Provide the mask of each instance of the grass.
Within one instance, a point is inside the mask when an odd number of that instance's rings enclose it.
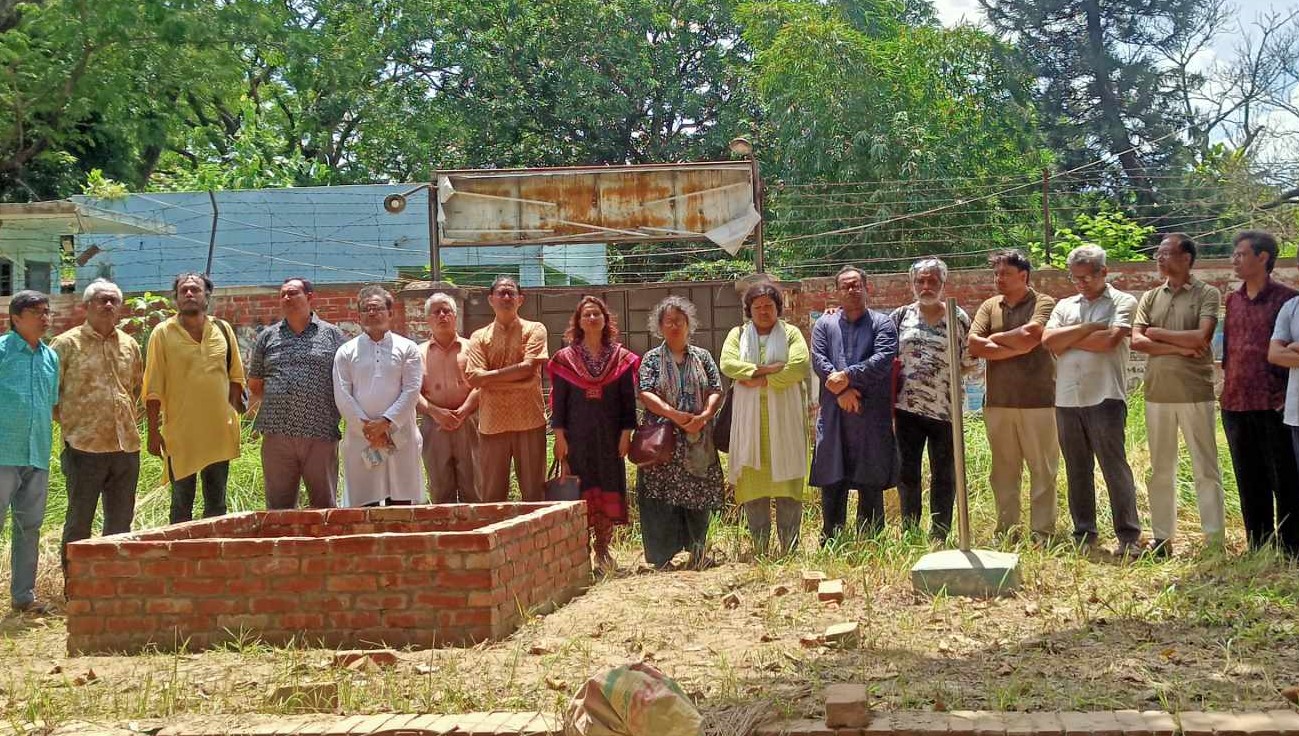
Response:
[[[398,668],[373,672],[336,671],[325,665],[330,654],[307,642],[284,648],[266,647],[252,638],[200,655],[147,653],[132,657],[65,657],[62,618],[5,619],[0,633],[0,723],[126,720],[278,712],[264,695],[273,684],[337,681],[343,713],[536,709],[560,711],[583,681],[603,667],[644,659],[674,677],[704,710],[721,715],[763,700],[786,716],[818,716],[820,688],[832,682],[865,682],[881,707],[1020,710],[1129,708],[1202,709],[1285,707],[1278,691],[1299,681],[1299,569],[1270,552],[1246,553],[1229,459],[1220,436],[1228,521],[1226,550],[1206,549],[1200,541],[1189,461],[1180,463],[1178,556],[1166,562],[1144,558],[1123,565],[1105,557],[1081,555],[1066,543],[1042,549],[1026,544],[1010,547],[1021,554],[1022,588],[1016,596],[992,601],[914,595],[909,584],[909,567],[931,548],[922,532],[898,529],[895,493],[888,496],[890,526],[875,538],[842,537],[826,550],[814,548],[820,521],[817,503],[806,504],[801,549],[790,558],[749,560],[749,543],[734,511],[717,516],[710,533],[722,566],[702,572],[642,573],[638,527],[620,528],[614,550],[623,570],[552,614],[530,616],[516,634],[504,641],[470,648],[403,652]],[[974,417],[966,430],[973,538],[989,546],[996,514],[987,484],[988,452],[981,424]],[[263,508],[257,444],[249,439],[231,471],[230,509]],[[40,587],[45,596],[58,591],[57,538],[65,501],[58,473],[53,475]],[[144,462],[136,526],[164,524],[169,500],[156,459]],[[851,593],[841,606],[826,606],[797,586],[802,569],[817,569],[846,580]],[[1143,484],[1148,468],[1141,400],[1132,401],[1127,448],[1138,480],[1142,519],[1149,520]],[[804,648],[799,639],[845,619],[863,623],[860,649]],[[1106,502],[1098,503],[1103,539],[1110,528]],[[730,591],[740,595],[740,607],[729,609],[720,600]],[[1061,491],[1059,530],[1069,530]],[[772,591],[779,583],[794,589],[785,596]],[[97,678],[75,685],[92,668]]]

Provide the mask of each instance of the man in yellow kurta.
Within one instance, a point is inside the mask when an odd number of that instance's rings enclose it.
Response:
[[[148,452],[163,456],[165,472],[171,484],[170,523],[192,520],[198,476],[202,476],[205,518],[226,514],[226,488],[230,461],[240,453],[240,428],[238,411],[245,381],[244,369],[234,332],[227,323],[206,315],[213,284],[207,276],[195,273],[180,274],[173,283],[178,314],[160,323],[149,336],[143,392],[148,418]]]
[[[807,464],[807,454],[803,384],[810,366],[808,348],[799,328],[780,319],[784,301],[778,287],[765,281],[750,288],[742,298],[748,323],[732,329],[722,349],[720,367],[722,373],[733,380],[731,432],[728,463],[737,503],[744,509],[757,555],[765,555],[769,545],[772,501],[776,508],[776,521],[782,552],[787,554],[796,548],[802,516],[802,500]]]

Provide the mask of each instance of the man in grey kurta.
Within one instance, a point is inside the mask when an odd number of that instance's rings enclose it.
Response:
[[[811,353],[813,368],[821,382],[819,416],[809,484],[821,488],[823,512],[822,546],[835,536],[846,523],[848,491],[858,490],[857,531],[876,532],[884,522],[883,491],[897,485],[898,465],[891,411],[891,375],[898,344],[896,328],[887,314],[867,309],[864,274],[858,268],[846,267],[835,277],[840,311],[822,316],[813,327]]]

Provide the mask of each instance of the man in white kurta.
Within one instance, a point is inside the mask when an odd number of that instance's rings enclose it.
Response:
[[[416,424],[416,405],[423,379],[423,362],[417,344],[388,330],[392,316],[393,297],[386,291],[378,287],[367,287],[357,296],[363,333],[340,347],[334,358],[334,398],[346,425],[342,443],[344,485],[343,506],[403,505],[421,502],[423,495],[421,468],[421,437]]]

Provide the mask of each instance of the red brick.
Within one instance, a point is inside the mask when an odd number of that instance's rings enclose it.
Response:
[[[92,608],[91,601],[83,599],[69,601],[65,606],[65,610],[68,615],[72,616],[91,613]]]
[[[169,559],[161,559],[157,560],[148,560],[140,563],[141,575],[147,577],[185,577],[193,574],[193,563],[187,560]]]
[[[366,594],[355,596],[355,607],[359,610],[381,610],[394,609],[403,610],[408,607],[409,600],[406,595],[387,593],[379,593],[375,594]]]
[[[467,604],[467,594],[442,591],[432,590],[428,591],[417,592],[412,596],[414,606],[437,608],[451,608],[462,607]]]
[[[134,579],[120,579],[117,586],[118,594],[126,596],[158,596],[167,594],[168,579],[163,578],[138,578]]]
[[[144,609],[141,599],[113,597],[108,598],[97,599],[90,601],[94,614],[98,616],[128,616],[137,615]]]
[[[328,541],[324,539],[307,538],[299,539],[282,539],[275,539],[274,552],[276,557],[287,556],[291,557],[308,558],[327,554],[328,548]]]
[[[359,535],[357,536],[349,536],[335,537],[328,540],[328,555],[333,556],[349,556],[372,555],[379,552],[379,537],[375,535]]]
[[[359,508],[337,508],[326,511],[326,523],[330,525],[339,525],[350,526],[365,521],[367,518],[366,510]]]
[[[245,562],[240,559],[229,559],[219,558],[217,559],[202,559],[197,562],[195,568],[195,575],[209,577],[237,577],[245,575],[246,571]]]
[[[495,540],[491,535],[475,532],[450,532],[448,533],[438,533],[437,538],[437,549],[442,550],[475,551],[485,551],[491,549]]]
[[[263,521],[263,530],[268,525],[300,525],[320,523],[325,519],[327,514],[327,510],[297,509],[295,510],[273,510],[264,512]]]
[[[268,557],[273,556],[276,540],[272,539],[233,539],[222,541],[221,546],[221,558],[228,560],[239,560],[243,558]]]
[[[491,611],[484,609],[461,609],[463,610],[438,611],[438,619],[440,624],[446,626],[477,625],[490,625],[492,621]]]
[[[459,553],[435,553],[421,555],[409,558],[409,569],[413,571],[423,571],[427,572],[440,571],[450,569],[452,561],[459,558]]]
[[[294,576],[286,577],[275,581],[272,587],[276,592],[287,593],[305,593],[323,591],[325,580],[324,576],[299,574]]]
[[[172,581],[173,592],[178,595],[203,596],[222,595],[226,589],[226,580],[219,578],[187,577],[181,577]]]
[[[226,581],[225,590],[226,595],[241,596],[253,595],[265,592],[268,588],[267,581],[263,578],[248,577],[244,578],[234,578]]]
[[[479,590],[491,587],[492,581],[490,572],[484,571],[442,571],[437,574],[437,585],[447,588],[466,590]]]
[[[357,575],[340,575],[331,577],[326,580],[326,590],[333,592],[367,592],[377,590],[377,581],[373,576]]]
[[[249,609],[252,614],[271,613],[282,613],[300,610],[300,600],[295,596],[265,596],[249,598]]]
[[[410,506],[394,506],[392,507],[383,507],[366,509],[366,516],[368,521],[375,522],[409,522],[415,520],[416,514],[414,507]]]
[[[176,558],[205,559],[219,558],[221,554],[221,542],[212,540],[184,540],[170,543],[171,556]]]
[[[78,560],[113,559],[118,557],[117,546],[116,542],[88,541],[75,542],[68,545],[67,552],[69,561]]]
[[[325,613],[296,611],[282,614],[279,618],[279,625],[287,629],[314,631],[324,628],[326,621]]]
[[[375,611],[342,611],[340,612],[333,612],[326,615],[329,626],[334,628],[349,629],[376,628],[381,625],[381,615]]]
[[[117,543],[118,554],[122,557],[136,560],[153,559],[163,559],[170,556],[170,542],[154,541],[123,541]]]
[[[91,574],[99,578],[122,578],[139,577],[141,570],[139,562],[127,560],[116,561],[112,560],[103,560],[94,563],[91,567]]]
[[[272,557],[268,558],[260,558],[249,560],[247,564],[249,573],[261,576],[284,576],[293,575],[299,572],[300,564],[298,559],[294,557]]]
[[[381,550],[384,555],[399,555],[404,556],[431,552],[436,549],[436,537],[431,534],[394,534],[381,537]]]
[[[383,611],[382,620],[384,626],[394,628],[427,629],[433,629],[437,627],[438,619],[436,613],[431,611],[394,611]]]
[[[104,620],[106,633],[150,633],[159,629],[159,623],[156,617],[148,616],[128,616],[126,617],[109,617]]]
[[[148,614],[188,614],[193,612],[194,608],[193,603],[190,599],[184,598],[150,598],[145,601],[145,609]]]
[[[241,613],[246,611],[247,601],[243,599],[213,598],[205,598],[194,601],[194,610],[197,614],[206,615],[215,615]]]
[[[407,558],[393,555],[384,555],[382,556],[368,556],[357,559],[355,568],[356,572],[371,572],[375,573],[390,572],[398,572],[407,568]]]
[[[66,626],[68,635],[88,635],[101,633],[104,629],[105,619],[101,617],[91,616],[70,616],[67,621]]]
[[[300,572],[304,575],[319,575],[330,572],[331,559],[327,557],[308,557],[301,560],[300,565]]]
[[[70,598],[85,598],[114,596],[117,591],[115,584],[108,580],[98,580],[74,577],[67,582],[67,594]]]

